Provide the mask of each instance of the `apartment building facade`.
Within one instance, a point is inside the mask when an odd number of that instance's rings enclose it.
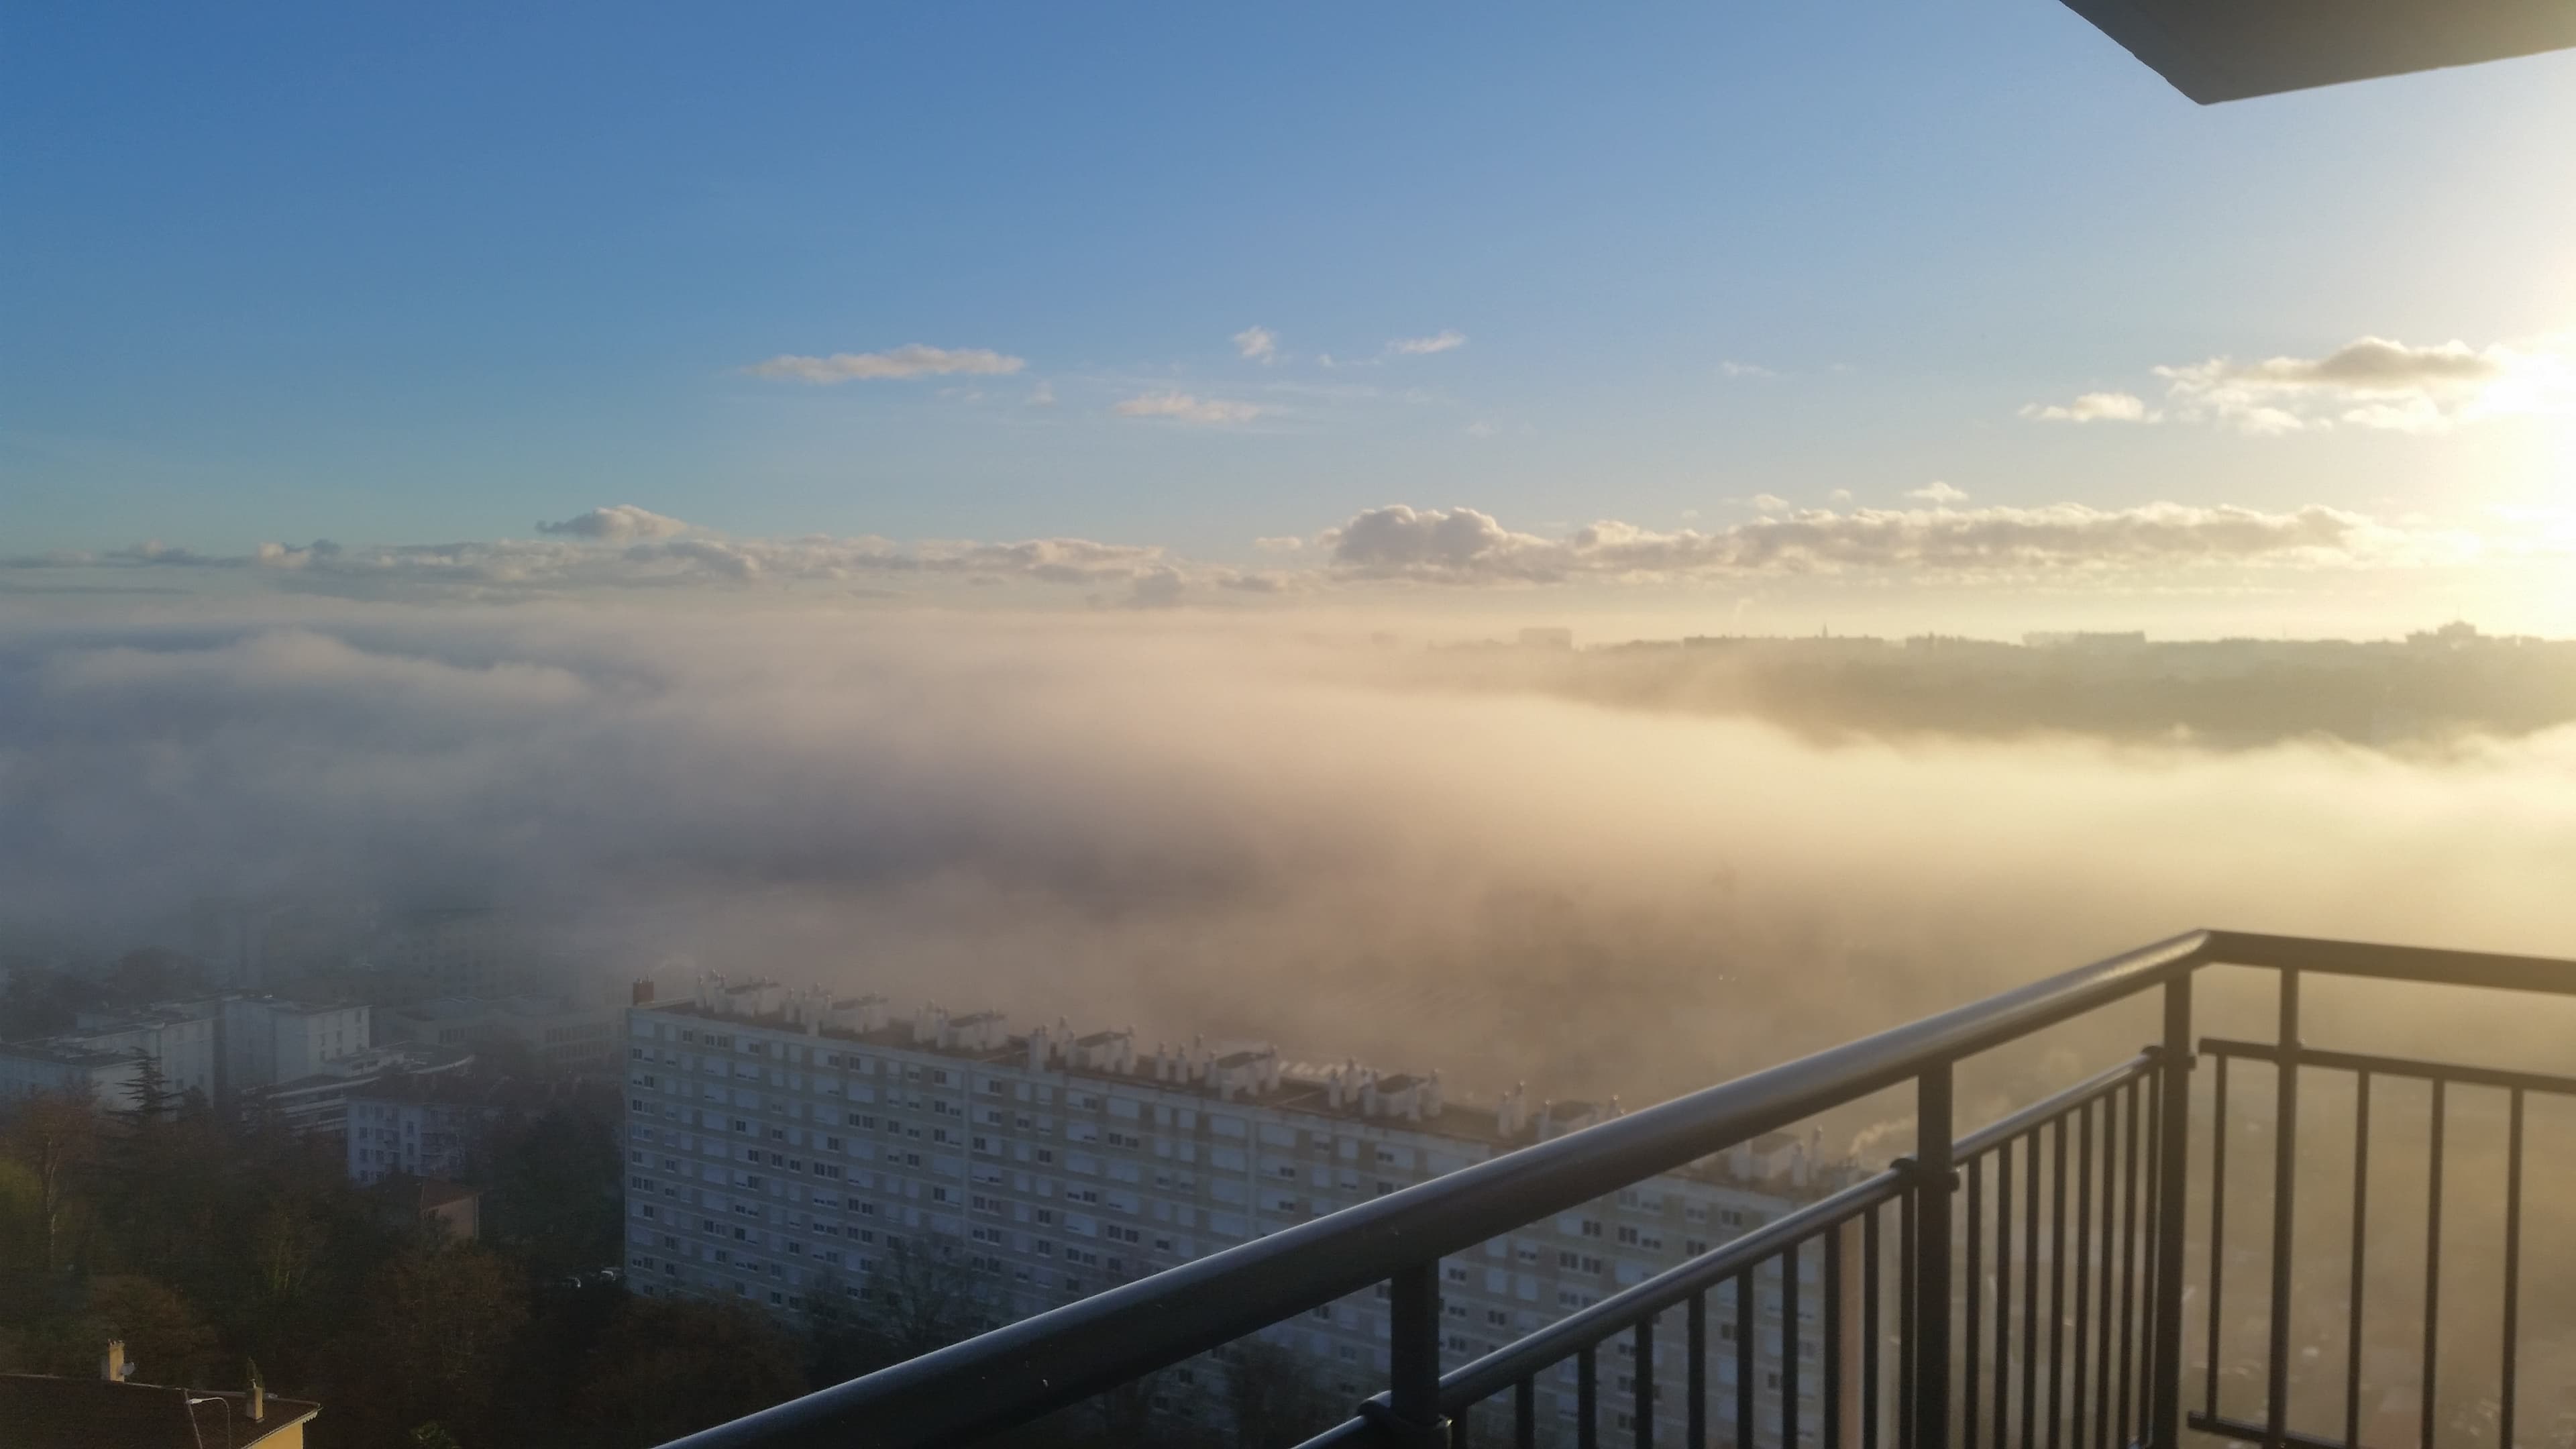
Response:
[[[994,1012],[952,1017],[933,1008],[898,1026],[886,1001],[707,981],[692,1000],[638,1004],[628,1012],[628,1271],[638,1292],[737,1299],[794,1314],[823,1292],[865,1301],[871,1280],[935,1257],[973,1284],[982,1327],[1026,1316],[1596,1121],[1613,1107],[1558,1102],[1530,1110],[1518,1090],[1490,1108],[1448,1102],[1436,1076],[1383,1075],[1351,1063],[1325,1068],[1284,1063],[1274,1050],[1138,1049],[1130,1030],[1074,1036],[1060,1025],[1014,1036]],[[1487,1243],[1444,1264],[1444,1359],[1454,1367],[1779,1215],[1830,1186],[1811,1143],[1775,1137]],[[1384,1378],[1388,1309],[1378,1290],[1354,1295],[1263,1335],[1306,1354],[1318,1387],[1352,1400]],[[1757,1287],[1756,1398],[1777,1424],[1782,1287],[1776,1271]],[[1733,1303],[1723,1290],[1712,1299],[1712,1393],[1734,1394]],[[1682,1420],[1679,1324],[1657,1338],[1658,1419]],[[1803,1357],[1821,1354],[1819,1255],[1810,1254],[1799,1297]],[[1604,1347],[1599,1392],[1615,1404],[1635,1369],[1624,1344]],[[1543,1411],[1574,1414],[1572,1367],[1540,1389]],[[1794,1377],[1811,1399],[1821,1378],[1811,1367]],[[1174,1412],[1213,1412],[1176,1393]]]

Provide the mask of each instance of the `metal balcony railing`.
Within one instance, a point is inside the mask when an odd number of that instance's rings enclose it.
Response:
[[[2576,1079],[2313,1049],[2299,1038],[2302,978],[2334,976],[2576,997],[2576,962],[2202,930],[1529,1147],[1213,1255],[678,1441],[671,1449],[958,1444],[1019,1425],[1375,1285],[1386,1285],[1390,1364],[1386,1389],[1308,1445],[1597,1445],[1609,1433],[1639,1446],[1679,1443],[1831,1449],[2174,1447],[2185,1428],[2295,1449],[2398,1449],[2366,1440],[2363,1413],[2372,1082],[2408,1078],[2431,1083],[2419,1444],[2448,1443],[2436,1418],[2446,1090],[2463,1085],[2506,1094],[2497,1446],[2515,1445],[2526,1098],[2576,1094]],[[1870,1094],[1911,1085],[1919,1128],[1915,1156],[1444,1374],[1441,1259]],[[2356,1118],[2345,1362],[2339,1423],[2294,1422],[2292,1334],[2301,1080],[2311,1071],[2352,1077]],[[2147,992],[2161,993],[2162,1036],[2133,1057],[1998,1122],[1960,1132],[1953,1078],[1962,1061]],[[2267,1314],[2256,1408],[2221,1403],[2229,1347],[2229,1063],[2271,1064]],[[2278,982],[2274,1041],[2194,1040],[2193,984],[2205,966],[2268,969]],[[2192,1182],[2193,1077],[2202,1057],[2211,1083],[2205,1182]],[[2185,1328],[2193,1309],[2205,1314],[2198,1402],[2185,1410]],[[1540,1379],[1572,1366],[1573,1418],[1538,1411]],[[1682,1343],[1680,1384],[1658,1383],[1656,1342]],[[1605,1396],[1599,1360],[1621,1341],[1626,1372]],[[2207,1277],[2189,1303],[2185,1270],[2196,1255]],[[2195,1194],[2208,1226],[2194,1240]]]

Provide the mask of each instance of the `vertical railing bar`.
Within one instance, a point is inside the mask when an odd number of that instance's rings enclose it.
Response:
[[[1950,1431],[1950,1405],[1952,1282],[1952,1194],[1955,1190],[1954,1147],[1953,1065],[1946,1062],[1924,1072],[1917,1080],[1917,1231],[1915,1313],[1911,1358],[1914,1362],[1914,1449],[1947,1449]],[[1784,1449],[1797,1449],[1794,1434],[1784,1441]]]
[[[2119,1174],[2121,1143],[2119,1116],[2128,1086],[2101,1102],[2100,1202],[2096,1347],[2093,1427],[2089,1442],[2096,1449],[2108,1449],[2112,1422],[2115,1306],[2114,1265],[2118,1250],[2115,1182]]]
[[[1883,1298],[1881,1213],[1883,1205],[1872,1205],[1864,1215],[1862,1259],[1863,1269],[1861,1344],[1861,1449],[1878,1449],[1881,1436],[1883,1365],[1881,1359],[1881,1311]]]
[[[2012,1292],[2013,1141],[1998,1143],[1993,1152],[1997,1174],[1996,1205],[1996,1273],[1993,1398],[1994,1449],[2010,1449],[2011,1318]]]
[[[1735,1449],[1750,1449],[1754,1442],[1755,1419],[1756,1327],[1754,1272],[1747,1266],[1734,1280],[1736,1390],[1736,1416]]]
[[[1785,1247],[1779,1257],[1782,1278],[1781,1379],[1781,1445],[1794,1449],[1798,1441],[1797,1399],[1799,1390],[1800,1340],[1799,1336],[1801,1245],[1794,1242]]]
[[[2520,1240],[2521,1234],[2525,1091],[2517,1087],[2510,1091],[2505,1220],[2503,1322],[2500,1352],[2499,1449],[2514,1449],[2517,1385]]]
[[[1982,1199],[1984,1160],[1982,1153],[1963,1164],[1966,1215],[1962,1339],[1961,1420],[1960,1443],[1973,1449],[1977,1435],[1980,1389],[1983,1280],[1982,1246],[1984,1235]]]
[[[2060,1114],[2051,1125],[2049,1152],[2052,1176],[2049,1244],[2050,1274],[2047,1375],[2048,1383],[2046,1443],[2049,1449],[2061,1449],[2064,1420],[2066,1296],[2067,1278],[2068,1119]]]
[[[2185,1154],[2188,1148],[2191,1003],[2191,975],[2178,975],[2165,985],[2163,1056],[2156,1109],[2156,1144],[2153,1173],[2157,1211],[2153,1265],[2154,1331],[2150,1355],[2152,1374],[2147,1410],[2151,1418],[2150,1449],[2176,1449],[2180,1436],[2180,1378]]]
[[[1686,1449],[1707,1449],[1706,1368],[1707,1337],[1705,1292],[1696,1292],[1689,1298],[1685,1316],[1686,1396]]]
[[[2073,1341],[2070,1437],[2080,1445],[2083,1433],[2088,1379],[2086,1372],[2090,1345],[2091,1277],[2093,1268],[2091,1228],[2094,1157],[2093,1127],[2094,1103],[2084,1103],[2077,1119],[2078,1142],[2074,1266],[2075,1300]]]
[[[1820,1242],[1823,1253],[1823,1314],[1819,1341],[1822,1359],[1822,1449],[1842,1449],[1843,1341],[1843,1244],[1845,1225],[1839,1224],[1827,1230]]]
[[[2364,1341],[2365,1254],[2367,1238],[2367,1196],[2372,1076],[2367,1070],[2356,1072],[2355,1130],[2347,1340],[2347,1377],[2345,1407],[2345,1449],[2359,1449],[2362,1353]]]
[[[1632,1379],[1633,1403],[1633,1441],[1637,1449],[1653,1449],[1655,1427],[1655,1384],[1653,1366],[1655,1347],[1653,1314],[1638,1321],[1633,1331],[1632,1342],[1636,1367]]]
[[[1914,1436],[1918,1433],[1917,1334],[1919,1273],[1919,1219],[1917,1205],[1923,1189],[1919,1173],[1899,1200],[1897,1352],[1897,1415],[1899,1445],[1912,1449]],[[1904,1167],[1913,1174],[1915,1165],[1909,1160]]]
[[[2278,972],[2278,1010],[2271,1282],[2265,1425],[2265,1449],[2283,1449],[2287,1432],[2290,1363],[2293,1236],[2296,1182],[2300,1024],[2299,1020],[2300,972],[2285,968]]]
[[[2137,1332],[2139,1239],[2138,1190],[2143,1147],[2139,1131],[2141,1094],[2132,1083],[2123,1106],[2123,1177],[2121,1219],[2121,1288],[2119,1313],[2118,1396],[2115,1423],[2123,1445],[2136,1433],[2137,1421],[2132,1415],[2132,1375],[2141,1346],[2148,1335]]]
[[[1435,1259],[1401,1270],[1390,1279],[1388,1413],[1409,1432],[1427,1441],[1443,1425],[1439,1405],[1440,1351],[1440,1262]]]
[[[1597,1356],[1595,1347],[1587,1345],[1577,1353],[1577,1437],[1579,1449],[1598,1449],[1597,1408]]]
[[[2437,1076],[2430,1086],[2430,1111],[2425,1310],[2422,1365],[2421,1449],[2434,1449],[2436,1425],[2439,1280],[2444,1131],[2446,1107],[2445,1082]]]
[[[1447,1449],[1472,1449],[1471,1421],[1476,1405],[1469,1405],[1461,1408],[1460,1412],[1448,1420]]]
[[[2204,1415],[2216,1419],[2219,1409],[2219,1366],[2221,1358],[2224,1249],[2224,1219],[2228,1130],[2227,1111],[2229,1059],[2219,1055],[2214,1064],[2210,1234],[2206,1250],[2208,1277],[2206,1360]]]
[[[2028,1187],[2024,1202],[2023,1240],[2026,1257],[2022,1279],[2023,1284],[2019,1446],[2032,1449],[2038,1442],[2040,1290],[2041,1275],[2038,1262],[2041,1241],[2042,1141],[2036,1126],[2024,1136],[2024,1172]]]
[[[1537,1449],[1535,1408],[1536,1390],[1534,1377],[1524,1377],[1514,1384],[1514,1437],[1516,1449]]]

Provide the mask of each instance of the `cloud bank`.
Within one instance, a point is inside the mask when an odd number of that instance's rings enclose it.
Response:
[[[2449,565],[2484,556],[2489,542],[2474,535],[2317,506],[2284,511],[2158,503],[2108,510],[2078,504],[1969,508],[1967,491],[1940,481],[1910,492],[1927,507],[1803,509],[1767,493],[1746,500],[1759,516],[1725,527],[1668,531],[1606,519],[1555,537],[1515,529],[1477,508],[1422,509],[1400,503],[1365,510],[1311,536],[1281,535],[1248,540],[1252,552],[1312,560],[1295,569],[1256,569],[1178,556],[1157,545],[1063,537],[1010,541],[896,540],[874,535],[738,538],[631,505],[606,506],[538,526],[539,538],[382,545],[263,543],[247,555],[212,554],[153,541],[117,549],[0,557],[0,585],[20,573],[166,571],[175,579],[245,578],[290,592],[419,599],[444,595],[495,601],[635,590],[821,588],[860,593],[915,592],[1012,582],[1128,590],[1113,600],[1088,592],[1079,601],[1166,605],[1259,595],[1316,595],[1373,585],[1525,586],[1587,583],[1642,588],[1782,577],[1896,578],[1953,585],[2148,581],[2212,569],[2365,570]],[[1245,406],[1170,394],[1129,400],[1128,415],[1215,424],[1245,420]],[[2523,538],[2506,551],[2547,552],[2550,540]]]

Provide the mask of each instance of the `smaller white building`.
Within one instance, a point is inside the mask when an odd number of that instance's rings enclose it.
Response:
[[[271,996],[234,996],[221,999],[226,1092],[237,1094],[332,1072],[337,1063],[365,1054],[371,1047],[370,1009],[366,1005],[304,1003]]]
[[[58,1044],[74,1044],[98,1051],[137,1053],[157,1061],[168,1093],[175,1099],[193,1091],[212,1104],[222,1092],[220,1013],[211,1002],[159,1004],[134,1013],[81,1013],[75,1030],[51,1039]]]
[[[142,1058],[132,1051],[104,1051],[43,1039],[0,1045],[0,1099],[46,1093],[85,1097],[110,1110],[129,1105],[132,1086],[139,1072]]]
[[[319,1072],[251,1090],[243,1095],[244,1111],[269,1118],[295,1135],[339,1136],[346,1128],[348,1099],[390,1076],[461,1073],[473,1063],[475,1057],[466,1050],[406,1044],[371,1050],[334,1059]]]
[[[482,1148],[487,1127],[499,1113],[498,1095],[502,1085],[454,1071],[426,1074],[388,1074],[349,1091],[346,1098],[346,1168],[351,1181],[371,1185],[394,1175],[450,1180],[465,1175]]]

